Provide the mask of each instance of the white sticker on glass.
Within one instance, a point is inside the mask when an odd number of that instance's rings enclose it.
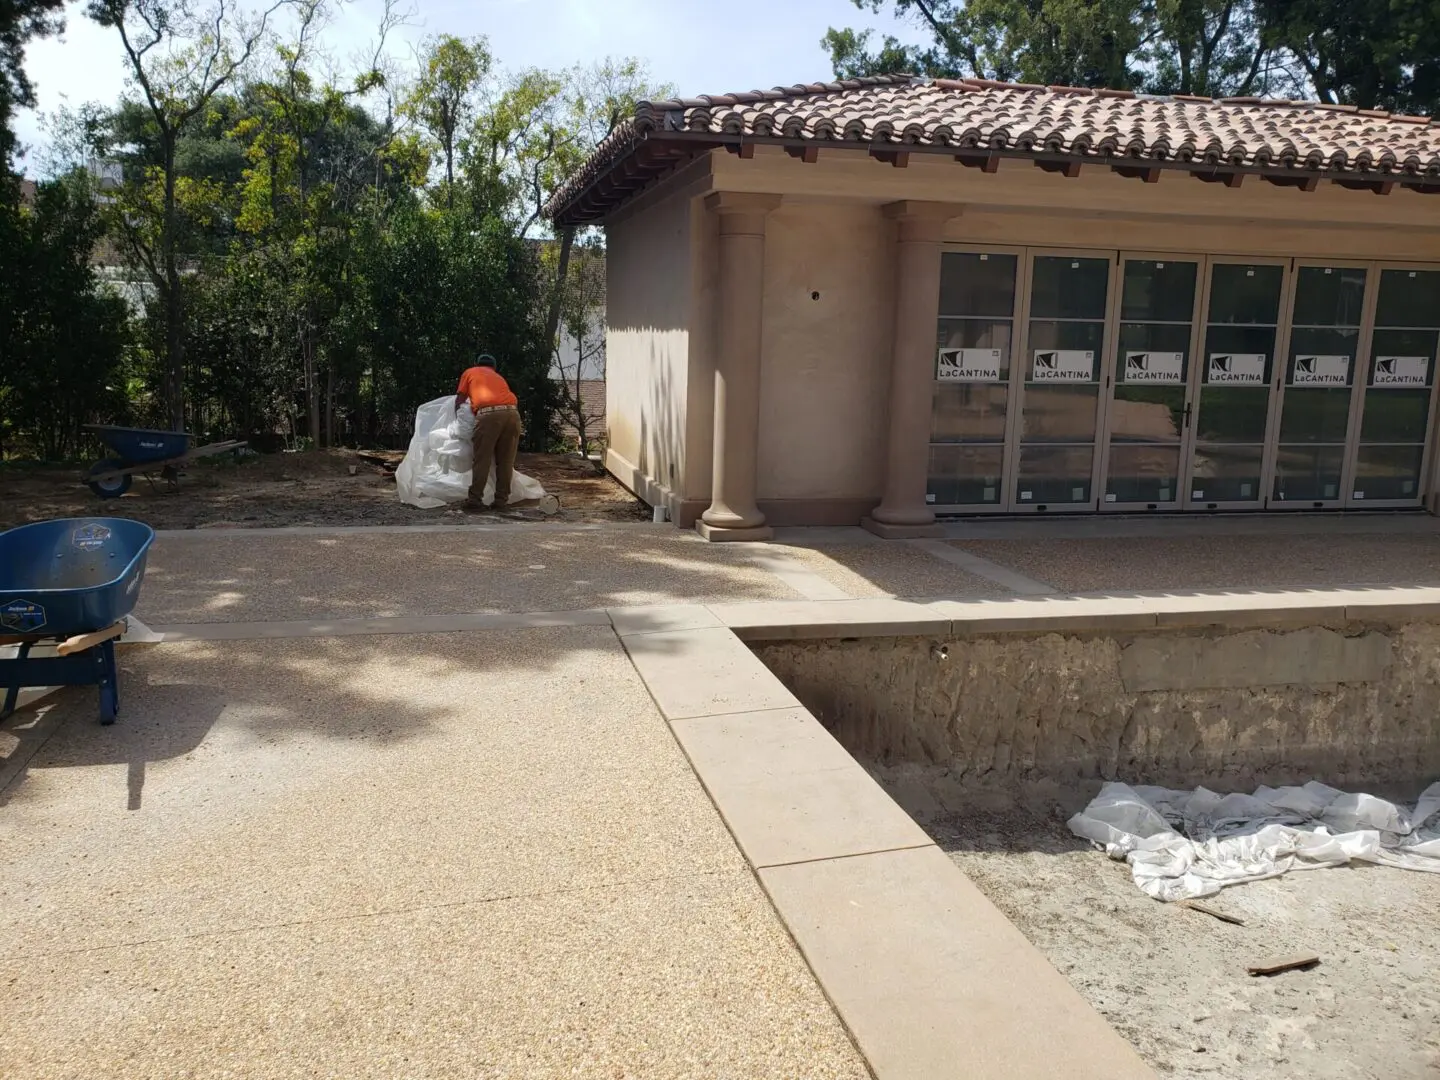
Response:
[[[1429,358],[1425,356],[1376,356],[1371,382],[1374,387],[1424,387],[1427,383]]]
[[[1033,495],[1032,491],[1021,491],[1019,496],[1021,501],[1027,501],[1032,499]]]
[[[992,487],[983,488],[983,493],[982,502],[993,502],[997,500],[997,489]]]
[[[1249,498],[1252,494],[1252,485],[1249,483],[1244,483],[1240,485],[1240,494],[1242,498]]]
[[[1353,499],[1358,500],[1363,500],[1365,497],[1365,493],[1359,490],[1352,492]]]
[[[1350,360],[1349,355],[1297,355],[1294,362],[1290,385],[1297,386],[1346,386],[1349,380]]]
[[[991,383],[1000,381],[1001,350],[980,348],[943,348],[938,351],[936,374],[936,380],[943,381],[982,383]]]
[[[1180,352],[1154,352],[1130,351],[1125,354],[1122,379],[1126,384],[1146,384],[1181,385],[1184,381],[1184,354]]]
[[[1108,503],[1113,503],[1117,501],[1117,495],[1114,493],[1107,493],[1105,496],[1105,501]]]
[[[1166,487],[1159,488],[1158,501],[1170,501],[1171,498],[1170,493],[1170,489]]]
[[[1072,487],[1072,501],[1077,502],[1085,501],[1085,489],[1082,487]]]
[[[932,504],[936,502],[937,498],[935,494],[931,493],[927,493],[925,499],[926,503]]]
[[[1204,490],[1192,490],[1192,494],[1191,496],[1192,500],[1204,500]]]
[[[1091,383],[1094,377],[1094,352],[1083,350],[1034,350],[1031,381],[1038,382]]]
[[[1265,370],[1266,354],[1211,353],[1209,357],[1207,376],[1207,383],[1214,384],[1263,385],[1265,381]]]

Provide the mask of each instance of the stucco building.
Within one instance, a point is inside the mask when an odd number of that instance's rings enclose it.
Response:
[[[559,224],[603,223],[608,243],[607,467],[638,495],[715,539],[761,537],[772,524],[864,524],[883,535],[924,535],[939,514],[1163,512],[1435,506],[1434,389],[1440,321],[1440,122],[1311,103],[1204,99],[893,76],[640,105],[550,206]]]

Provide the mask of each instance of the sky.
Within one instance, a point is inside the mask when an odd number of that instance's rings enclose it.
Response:
[[[917,29],[890,16],[858,10],[850,0],[766,0],[725,4],[665,4],[650,0],[410,0],[415,13],[409,25],[391,37],[390,51],[405,56],[426,36],[445,33],[466,37],[485,35],[497,60],[508,68],[559,68],[603,58],[633,56],[646,60],[656,81],[672,84],[682,95],[715,94],[834,78],[820,40],[829,26],[871,27],[909,41],[923,40]],[[117,32],[99,27],[83,16],[83,3],[67,6],[67,30],[61,37],[32,41],[26,49],[26,69],[37,90],[38,110],[20,113],[16,125],[20,141],[31,148],[24,162],[26,172],[35,172],[35,148],[45,140],[40,114],[93,101],[112,104],[126,87]],[[360,54],[374,38],[381,0],[351,0],[326,32],[328,50],[339,58]]]

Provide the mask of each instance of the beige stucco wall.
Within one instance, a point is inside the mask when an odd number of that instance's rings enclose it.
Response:
[[[767,221],[758,492],[760,500],[879,498],[886,432],[886,402],[893,319],[893,226],[874,207],[850,202],[785,203]]]
[[[608,401],[612,471],[649,501],[666,501],[686,525],[709,500],[712,456],[717,232],[701,196],[713,189],[777,193],[786,198],[767,223],[758,490],[762,510],[781,523],[805,519],[804,499],[859,517],[881,494],[894,297],[894,227],[879,212],[883,204],[904,200],[945,203],[958,208],[944,235],[952,243],[1287,257],[1354,258],[1440,264],[1440,198],[1397,188],[1385,197],[1323,183],[1313,192],[1277,187],[1251,176],[1237,189],[1200,181],[1181,171],[1164,171],[1156,184],[1122,177],[1097,164],[1068,179],[1019,161],[1003,161],[996,175],[965,167],[947,156],[912,154],[907,168],[895,168],[859,152],[821,149],[819,161],[807,163],[762,145],[749,160],[717,150],[646,193],[607,220],[609,282]]]
[[[691,200],[682,193],[654,200],[619,219],[607,223],[607,421],[611,471],[652,504],[683,488],[686,453],[686,417],[692,308],[691,241]]]

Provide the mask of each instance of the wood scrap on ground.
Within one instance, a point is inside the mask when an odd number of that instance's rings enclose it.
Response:
[[[1208,915],[1218,920],[1238,926],[1245,926],[1244,920],[1232,915],[1225,913],[1201,903],[1189,900],[1180,902],[1180,906]]]
[[[1258,965],[1248,966],[1247,971],[1252,976],[1268,976],[1292,970],[1308,969],[1320,963],[1320,956],[1312,954],[1301,954],[1295,956]]]

